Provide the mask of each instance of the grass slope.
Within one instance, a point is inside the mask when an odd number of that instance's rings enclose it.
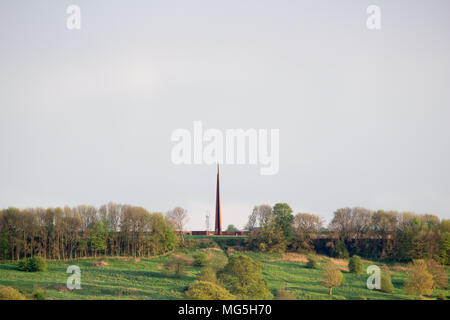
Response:
[[[29,297],[36,287],[47,292],[47,299],[184,299],[183,289],[196,280],[201,267],[188,267],[186,276],[179,278],[163,275],[162,270],[162,265],[169,256],[137,260],[121,258],[105,258],[109,265],[95,267],[91,265],[101,259],[83,259],[72,261],[48,261],[48,272],[29,273],[17,271],[17,262],[6,262],[0,264],[0,286],[11,286],[17,289]],[[250,257],[264,264],[263,274],[271,291],[275,293],[277,289],[284,286],[299,299],[329,299],[328,289],[321,286],[318,280],[320,269],[307,269],[303,260],[287,259],[280,254],[268,254],[249,252],[244,252]],[[393,283],[396,288],[392,294],[369,290],[366,287],[367,274],[357,275],[344,272],[344,285],[333,290],[335,299],[360,299],[364,297],[368,299],[410,299],[415,298],[407,295],[403,288],[406,274],[403,270],[391,271]],[[78,265],[81,269],[81,280],[82,290],[67,291],[66,282],[69,275],[65,272],[69,265]],[[223,251],[211,249],[206,251],[216,268],[222,267],[226,262],[226,257]],[[446,296],[450,295],[450,290],[434,290],[434,298],[442,291]],[[201,250],[189,250],[184,252],[192,257]],[[320,265],[327,261],[329,257],[319,256]],[[364,270],[372,263],[364,261]]]
[[[328,288],[323,287],[318,280],[322,268],[312,269],[307,268],[305,263],[301,262],[295,262],[282,259],[282,254],[277,254],[245,253],[255,260],[263,263],[264,266],[263,273],[269,288],[273,293],[279,288],[285,286],[285,289],[291,291],[299,300],[317,300],[330,299]],[[366,284],[368,275],[364,274],[358,275],[343,271],[344,279],[342,286],[337,288],[333,289],[333,299],[361,299],[364,297],[371,300],[394,299],[412,299],[413,297],[407,295],[403,288],[406,275],[404,271],[391,272],[393,284],[396,288],[391,294],[381,292],[367,289]],[[320,265],[329,260],[329,257],[319,256],[319,261]],[[377,264],[364,262],[364,271],[371,264]]]

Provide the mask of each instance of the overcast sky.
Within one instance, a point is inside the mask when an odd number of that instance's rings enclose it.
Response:
[[[450,219],[450,2],[446,0],[399,1],[363,0],[263,1],[259,0],[127,1],[95,0],[49,1],[15,1],[0,1],[0,207],[55,206],[90,204],[98,206],[109,201],[140,205],[152,211],[166,211],[176,206],[188,208],[191,229],[205,229],[205,212],[214,213],[216,169],[214,165],[174,165],[171,160],[171,133],[178,128],[192,129],[194,119],[202,121],[205,128],[280,129],[280,169],[277,175],[262,176],[258,165],[225,165],[221,167],[223,226],[233,223],[242,228],[255,204],[286,202],[297,212],[311,212],[329,220],[336,208],[350,206],[430,213]],[[381,7],[382,29],[375,31],[366,29],[366,7],[372,3]],[[81,30],[66,29],[66,7],[75,3],[81,7]]]

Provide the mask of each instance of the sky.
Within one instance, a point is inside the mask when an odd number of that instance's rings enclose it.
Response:
[[[0,2],[0,208],[40,206],[47,207],[84,204],[99,206],[108,202],[140,205],[151,211],[165,212],[176,206],[187,208],[190,219],[187,229],[204,230],[206,212],[214,216],[216,165],[175,165],[171,160],[171,133],[178,128],[193,130],[193,121],[202,121],[204,127],[222,130],[237,128],[280,129],[279,173],[272,175],[260,175],[260,165],[222,165],[221,173],[222,225],[244,226],[254,205],[287,202],[295,212],[315,213],[329,221],[337,208],[352,206],[435,214],[442,218],[450,218],[450,21],[450,2],[443,0],[381,1],[350,0],[272,1],[264,0],[194,1],[80,0],[18,0]],[[68,30],[66,8],[73,3],[81,8],[81,30]],[[366,26],[368,5],[378,5],[381,10],[381,30],[369,30]]]

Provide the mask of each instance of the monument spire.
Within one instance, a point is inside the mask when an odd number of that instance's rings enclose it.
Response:
[[[216,205],[215,224],[215,234],[217,235],[221,235],[222,231],[221,230],[221,215],[220,196],[220,191],[219,172],[219,163],[217,166],[217,178],[216,197]]]

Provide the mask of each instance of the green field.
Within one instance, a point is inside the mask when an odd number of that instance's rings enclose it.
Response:
[[[83,259],[71,261],[48,261],[48,272],[29,273],[17,271],[17,262],[5,262],[0,264],[0,286],[12,286],[29,297],[35,288],[46,292],[47,299],[184,299],[183,289],[197,279],[201,267],[188,267],[186,276],[179,278],[164,275],[162,271],[162,265],[169,256],[137,260],[130,258],[121,258]],[[296,295],[297,299],[329,299],[328,289],[320,285],[318,278],[321,269],[307,269],[301,255],[266,254],[250,252],[245,254],[264,264],[263,274],[272,293],[282,286]],[[403,288],[406,275],[405,270],[399,270],[402,266],[397,264],[396,271],[391,271],[393,283],[395,287],[394,293],[389,294],[366,289],[367,274],[356,275],[344,271],[344,284],[334,290],[333,298],[338,299],[410,299],[415,298],[407,295]],[[66,289],[66,282],[68,275],[65,271],[69,265],[78,265],[81,269],[81,281],[82,289],[70,291]],[[216,267],[223,266],[226,262],[227,258],[223,251],[216,249],[203,249],[207,251],[211,260]],[[440,292],[450,297],[450,290],[435,290],[431,298],[436,298]],[[103,259],[109,264],[105,266],[92,266],[93,263]],[[186,254],[192,256],[202,249],[185,251]],[[321,264],[330,258],[323,256],[318,256]],[[364,267],[372,264],[365,260]],[[343,263],[342,260],[335,263]],[[347,268],[342,264],[343,269]]]

